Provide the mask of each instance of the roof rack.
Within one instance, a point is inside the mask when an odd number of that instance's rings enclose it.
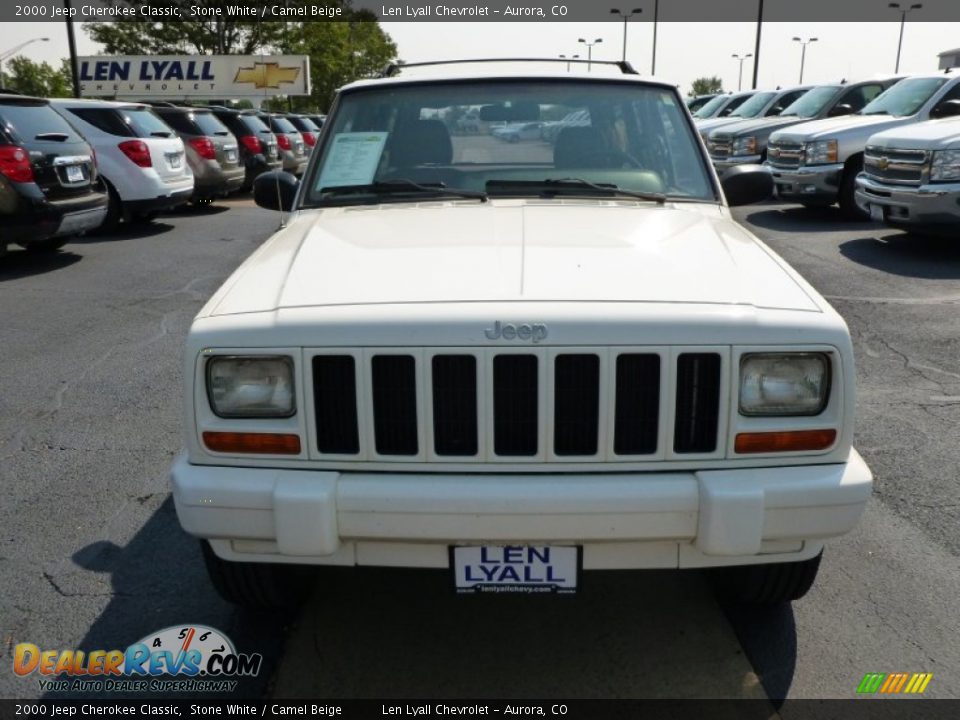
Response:
[[[383,78],[396,77],[402,69],[417,67],[475,63],[522,62],[539,62],[607,65],[619,68],[624,75],[640,75],[627,60],[614,61],[555,58],[529,58],[509,57],[507,58],[484,58],[430,61],[411,63],[390,63],[383,69],[378,77]]]

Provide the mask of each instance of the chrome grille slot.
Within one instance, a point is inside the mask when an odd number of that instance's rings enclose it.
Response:
[[[477,359],[471,355],[435,355],[432,360],[432,371],[434,451],[439,456],[474,456],[478,453],[477,388]]]
[[[534,355],[499,355],[494,358],[493,373],[494,452],[499,456],[532,456],[538,453],[538,357]]]
[[[414,357],[409,355],[375,355],[371,362],[371,384],[373,403],[373,426],[376,452],[381,455],[415,455],[419,453],[416,389],[416,362]]]
[[[616,380],[614,452],[619,455],[641,455],[654,453],[657,447],[660,400],[660,356],[655,354],[620,354],[616,360]]]
[[[680,355],[677,362],[676,415],[674,434],[674,452],[679,453],[709,453],[716,450],[719,412],[721,359],[716,353],[686,353]]]
[[[355,454],[359,452],[359,436],[356,394],[356,375],[355,360],[351,355],[315,356],[312,361],[314,384],[313,388],[318,447],[321,453],[334,454]]]
[[[798,168],[803,164],[804,158],[804,149],[803,145],[796,143],[769,143],[767,151],[767,160],[770,165],[774,167],[788,169],[794,169]]]

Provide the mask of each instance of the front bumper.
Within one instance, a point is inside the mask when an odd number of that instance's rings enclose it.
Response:
[[[838,201],[839,187],[844,167],[843,163],[824,165],[806,166],[796,169],[779,168],[766,163],[773,176],[776,194],[779,198],[805,202],[815,202],[832,203]]]
[[[960,221],[960,183],[940,183],[912,187],[884,184],[862,175],[857,178],[855,197],[857,205],[866,213],[871,214],[872,208],[879,208],[876,212],[882,213],[882,221],[893,226],[936,228],[956,234]]]
[[[743,165],[752,164],[762,164],[762,155],[757,154],[746,156],[726,156],[722,158],[715,158],[711,155],[711,160],[718,175],[722,178],[729,169]]]
[[[700,567],[800,560],[817,554],[825,539],[849,532],[856,524],[872,491],[872,474],[860,456],[852,449],[847,463],[695,472],[526,475],[391,473],[351,473],[190,465],[182,454],[171,470],[175,506],[182,526],[190,534],[209,539],[216,553],[228,560],[322,564],[446,567],[449,544],[582,544],[584,569]]]

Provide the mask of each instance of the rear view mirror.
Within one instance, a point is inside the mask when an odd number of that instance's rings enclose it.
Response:
[[[741,206],[763,201],[771,197],[773,193],[773,176],[761,165],[739,165],[729,169],[722,180],[721,184],[729,206]]]
[[[936,118],[955,117],[960,116],[960,99],[951,99],[940,103],[931,110],[930,115],[931,118]]]
[[[272,210],[287,211],[292,210],[300,181],[290,173],[278,170],[264,173],[258,176],[253,183],[253,193],[256,204],[261,207]]]
[[[489,122],[495,122],[504,121],[509,122],[536,121],[540,119],[540,108],[538,104],[527,102],[519,102],[510,104],[485,105],[480,108],[480,119]]]
[[[835,106],[829,111],[828,115],[832,117],[848,115],[853,113],[854,111],[852,106],[846,103],[842,103]]]

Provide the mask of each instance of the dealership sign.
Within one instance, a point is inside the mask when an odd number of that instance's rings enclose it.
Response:
[[[77,58],[81,96],[133,99],[174,98],[260,98],[277,95],[310,95],[309,57],[304,55],[198,55],[194,56],[98,56]]]

